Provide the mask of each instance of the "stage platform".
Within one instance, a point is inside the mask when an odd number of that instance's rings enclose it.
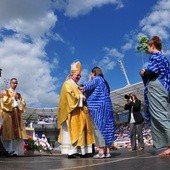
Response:
[[[64,170],[115,170],[166,170],[170,170],[170,157],[159,157],[158,155],[160,151],[156,151],[151,147],[146,147],[144,151],[140,151],[130,152],[126,149],[121,149],[112,151],[111,153],[112,157],[103,159],[84,158],[68,159],[66,155],[62,155],[58,153],[54,153],[50,155],[42,154],[43,155],[39,154],[33,156],[15,157],[11,157],[7,158],[3,157],[0,157],[0,169],[3,170],[59,170],[57,169]]]

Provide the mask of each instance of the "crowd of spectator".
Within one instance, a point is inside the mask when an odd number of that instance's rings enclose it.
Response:
[[[130,138],[130,129],[129,124],[125,123],[123,124],[118,126],[115,133],[116,140],[115,141],[115,146],[118,148],[129,148],[131,147]],[[153,145],[153,143],[151,135],[151,131],[149,127],[145,124],[143,130],[143,136],[145,145]]]
[[[45,123],[43,124],[48,123],[56,123],[56,117],[55,116],[47,115],[39,115],[38,118],[38,124]]]

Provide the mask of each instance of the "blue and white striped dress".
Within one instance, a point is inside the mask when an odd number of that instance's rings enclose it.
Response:
[[[162,52],[156,52],[151,55],[149,59],[149,63],[147,67],[147,70],[149,70],[153,72],[158,74],[158,79],[160,82],[169,93],[170,95],[170,64],[167,58]]]
[[[145,89],[145,95],[147,95],[148,105],[151,118],[151,130],[153,141],[154,146],[157,148],[170,147],[170,64],[168,60],[164,55],[162,52],[156,52],[151,55],[149,59],[149,63],[147,67],[147,70],[151,71],[158,74],[158,78],[157,79],[153,79],[148,81]]]
[[[84,85],[83,90],[86,95],[88,108],[92,118],[95,124],[103,137],[105,141],[105,145],[107,146],[111,146],[114,140],[115,126],[114,114],[112,105],[109,92],[108,91],[105,81],[101,76],[95,76],[93,79],[86,84]]]

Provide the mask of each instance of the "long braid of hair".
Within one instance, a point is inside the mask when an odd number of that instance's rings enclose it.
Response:
[[[105,79],[103,75],[104,74],[100,74],[97,76],[101,76],[103,78],[107,88],[109,95],[110,93],[110,87],[108,83]]]
[[[97,76],[101,76],[104,80],[105,83],[108,90],[109,95],[110,93],[110,88],[108,83],[105,79],[101,69],[99,67],[95,67],[92,69],[92,73],[94,73],[96,77]]]

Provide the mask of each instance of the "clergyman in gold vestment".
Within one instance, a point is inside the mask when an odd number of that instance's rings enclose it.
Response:
[[[3,122],[2,129],[2,138],[5,149],[10,153],[16,155],[23,155],[24,153],[23,139],[27,139],[27,136],[23,122],[22,115],[22,114],[25,110],[25,106],[26,106],[25,102],[20,93],[16,92],[16,89],[18,82],[16,78],[12,78],[10,81],[10,88],[4,91],[3,94],[2,101],[1,99],[2,117]]]
[[[59,131],[60,131],[59,136],[59,140],[58,140],[61,144],[61,153],[66,154],[68,154],[68,158],[75,158],[76,153],[77,154],[84,155],[88,153],[92,153],[92,144],[96,143],[95,142],[94,139],[93,130],[91,126],[91,123],[88,111],[87,106],[83,105],[81,101],[84,97],[82,93],[78,88],[77,82],[78,82],[81,76],[81,65],[79,61],[77,62],[72,63],[71,68],[71,74],[68,80],[65,81],[62,87],[59,102],[57,118],[57,122]]]

